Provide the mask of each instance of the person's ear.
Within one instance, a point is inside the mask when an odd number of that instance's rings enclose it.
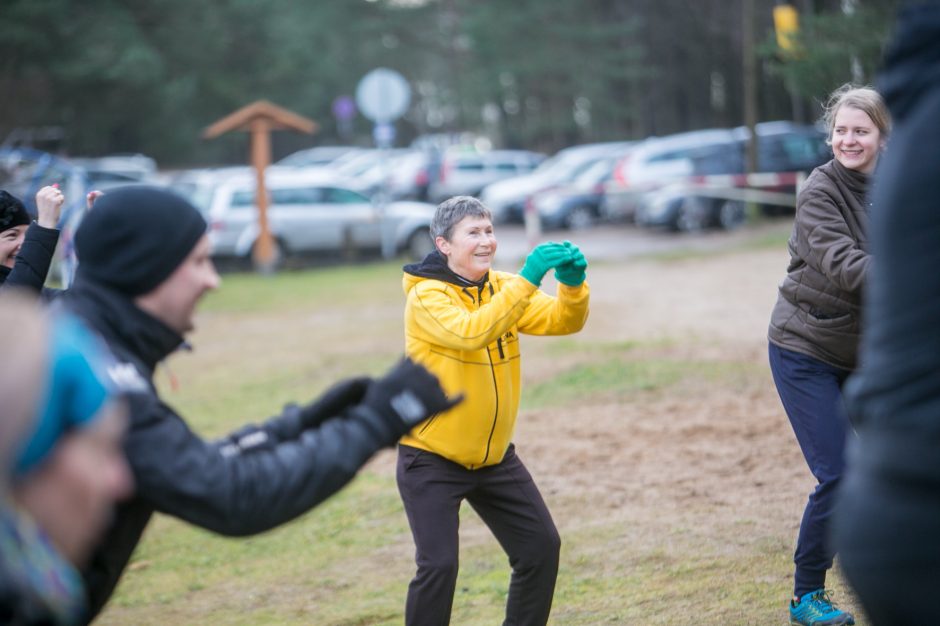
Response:
[[[448,256],[450,252],[451,246],[450,242],[446,240],[443,236],[437,236],[434,241],[435,245],[440,252],[446,256]]]

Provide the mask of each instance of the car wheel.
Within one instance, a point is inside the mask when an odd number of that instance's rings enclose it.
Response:
[[[423,260],[427,255],[433,251],[435,247],[430,237],[429,229],[417,229],[409,237],[406,243],[406,250],[408,255],[412,260],[419,261]]]
[[[729,200],[725,200],[720,205],[718,211],[718,223],[721,228],[725,230],[734,230],[743,224],[745,220],[745,208],[743,203],[739,201]]]
[[[698,232],[706,228],[708,221],[708,209],[706,203],[702,198],[696,197],[688,197],[683,199],[679,207],[676,222],[677,229],[686,232]]]
[[[564,219],[564,223],[565,227],[571,230],[582,230],[590,227],[594,224],[595,218],[593,210],[588,205],[580,205],[573,208]]]

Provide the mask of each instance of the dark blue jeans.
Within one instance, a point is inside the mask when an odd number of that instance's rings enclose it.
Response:
[[[830,519],[834,508],[837,488],[845,467],[844,453],[846,440],[850,428],[843,404],[841,387],[851,372],[830,365],[809,356],[781,348],[771,343],[769,347],[770,365],[776,387],[807,464],[819,484],[809,496],[802,520],[795,553],[794,595],[798,597],[825,586],[826,574],[831,567],[835,553],[829,538]]]

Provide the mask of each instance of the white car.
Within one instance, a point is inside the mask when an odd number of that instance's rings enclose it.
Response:
[[[267,170],[265,183],[269,194],[268,223],[275,242],[276,258],[283,259],[295,255],[317,253],[355,255],[360,253],[391,252],[406,252],[411,258],[420,259],[434,248],[429,235],[429,225],[435,209],[431,204],[417,202],[392,202],[383,206],[377,205],[342,178],[323,168],[285,170],[272,167]],[[208,212],[211,253],[214,257],[246,258],[250,256],[260,233],[255,196],[255,176],[239,176],[224,180],[215,191]]]
[[[629,142],[605,142],[573,146],[562,150],[540,164],[535,170],[528,174],[505,179],[486,186],[480,194],[480,199],[491,211],[494,222],[521,222],[526,204],[532,195],[553,186],[568,183],[581,172],[581,168],[601,157],[630,146]]]
[[[435,202],[440,202],[453,196],[462,195],[478,196],[484,187],[498,181],[530,173],[545,159],[543,154],[520,150],[494,150],[485,152],[450,150],[444,156],[436,180],[431,180],[428,192],[429,198]]]

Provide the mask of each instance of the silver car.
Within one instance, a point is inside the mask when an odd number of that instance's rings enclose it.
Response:
[[[333,173],[322,169],[284,171],[276,168],[269,168],[265,181],[269,196],[268,223],[275,242],[276,258],[282,259],[309,253],[350,254],[383,252],[390,253],[407,252],[413,259],[421,258],[434,248],[429,235],[429,225],[434,212],[433,205],[419,202],[392,202],[380,207]],[[215,257],[248,258],[259,236],[258,211],[255,202],[255,181],[253,176],[238,176],[222,182],[214,193],[208,213],[211,254]]]
[[[485,152],[451,150],[444,156],[436,180],[431,181],[428,192],[431,201],[440,202],[455,195],[479,195],[483,188],[494,182],[530,173],[545,159],[543,154],[520,150],[496,150]]]

